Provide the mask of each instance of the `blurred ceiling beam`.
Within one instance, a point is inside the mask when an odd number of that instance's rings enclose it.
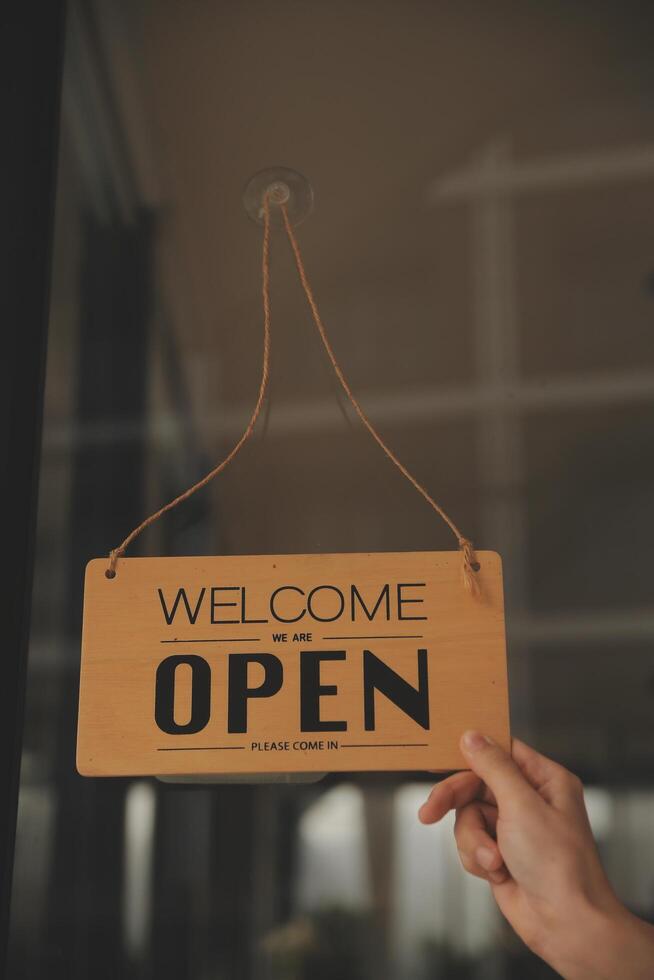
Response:
[[[550,614],[533,614],[513,617],[507,625],[508,631],[512,639],[530,643],[551,643],[574,642],[643,640],[650,641],[654,638],[654,610],[650,608],[634,608],[624,612],[616,611],[595,610],[584,613],[574,613],[554,612]]]
[[[466,385],[384,393],[372,393],[361,398],[367,412],[377,423],[398,426],[472,416],[491,409],[513,412],[624,404],[654,401],[654,371],[636,371],[617,374],[568,377],[516,382],[501,389],[479,385]],[[320,399],[273,406],[266,437],[275,438],[338,430],[345,423],[333,399]],[[104,423],[100,425],[78,425],[51,425],[45,435],[44,450],[53,453],[61,452],[82,441],[104,444],[132,440],[143,436],[138,426],[128,423]],[[235,405],[206,416],[203,421],[203,430],[226,438],[240,435],[251,413],[251,405]],[[148,422],[148,429],[154,443],[165,444],[179,435],[180,421],[174,414],[160,414]]]
[[[625,148],[600,150],[585,154],[556,156],[522,163],[506,160],[502,166],[487,168],[482,161],[431,182],[428,193],[429,202],[434,205],[469,199],[480,195],[515,194],[573,187],[584,188],[607,182],[628,181],[654,177],[654,145],[647,144]]]

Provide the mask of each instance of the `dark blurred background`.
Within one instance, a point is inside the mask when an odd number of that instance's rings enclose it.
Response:
[[[153,780],[83,780],[74,768],[82,576],[85,562],[115,546],[141,518],[197,479],[232,446],[255,403],[261,354],[260,231],[246,216],[240,195],[248,178],[263,167],[284,163],[309,177],[316,210],[299,231],[307,264],[335,349],[360,400],[389,443],[479,547],[498,550],[504,558],[513,731],[584,777],[592,822],[609,872],[624,902],[644,916],[654,916],[653,774],[654,606],[650,576],[654,479],[654,74],[652,5],[622,0],[441,0],[295,0],[71,0],[68,6],[38,532],[8,978],[125,978],[129,980],[523,980],[552,976],[505,928],[483,883],[462,876],[448,825],[423,829],[414,815],[430,784],[427,774],[329,776],[316,785],[172,786]],[[273,374],[267,417],[232,469],[142,537],[133,554],[450,549],[451,536],[345,410],[309,319],[284,240],[273,241]]]

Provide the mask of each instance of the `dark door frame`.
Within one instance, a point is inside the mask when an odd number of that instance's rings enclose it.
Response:
[[[6,0],[0,12],[0,68],[3,134],[0,158],[0,266],[3,276],[1,295],[2,379],[1,466],[3,495],[2,562],[5,579],[2,666],[0,689],[0,974],[5,970],[22,738],[26,660],[29,629],[48,318],[48,304],[64,40],[65,0]]]

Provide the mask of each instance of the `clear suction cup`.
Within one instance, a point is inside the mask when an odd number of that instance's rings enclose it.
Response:
[[[289,168],[278,166],[265,169],[254,175],[246,185],[243,196],[244,207],[250,217],[259,225],[263,224],[263,205],[264,197],[267,192],[270,203],[271,224],[278,226],[283,222],[280,204],[284,204],[292,225],[297,226],[311,213],[313,206],[313,190],[307,178],[301,174]]]

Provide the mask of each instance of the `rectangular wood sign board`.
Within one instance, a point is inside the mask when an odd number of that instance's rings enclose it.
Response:
[[[449,770],[466,767],[457,745],[464,729],[479,729],[509,747],[508,701],[501,562],[497,553],[478,552],[480,597],[473,596],[464,588],[459,552],[288,555],[120,559],[114,579],[106,578],[107,559],[93,559],[86,569],[77,756],[78,772],[87,776],[239,774],[379,770]]]

